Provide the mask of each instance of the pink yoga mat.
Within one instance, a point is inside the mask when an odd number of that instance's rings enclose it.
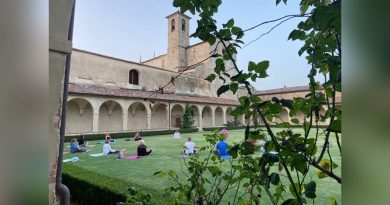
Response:
[[[142,156],[134,155],[130,155],[123,158],[126,159],[135,159],[142,158]]]

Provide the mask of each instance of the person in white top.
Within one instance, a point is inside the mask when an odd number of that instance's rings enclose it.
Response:
[[[180,138],[180,134],[179,130],[175,130],[177,131],[175,132],[173,138]]]
[[[119,151],[111,149],[110,142],[111,140],[109,136],[106,140],[104,145],[103,146],[103,153],[104,155],[111,154],[117,154]]]
[[[192,138],[190,137],[188,137],[188,141],[187,142],[186,141],[184,145],[185,147],[184,154],[187,155],[195,154],[196,152],[196,146],[194,142],[192,142]]]

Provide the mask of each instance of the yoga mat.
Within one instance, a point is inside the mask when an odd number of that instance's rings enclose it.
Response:
[[[126,160],[128,160],[142,158],[142,156],[134,155],[130,155],[123,158]]]
[[[88,156],[94,157],[98,157],[106,155],[102,153],[97,153],[99,154],[91,154]]]
[[[229,155],[221,155],[220,157],[223,159],[231,159],[231,156]]]
[[[111,140],[110,142],[111,144],[115,144],[117,142],[115,140]],[[105,141],[99,141],[101,142],[97,142],[97,144],[105,144]]]
[[[71,158],[63,160],[63,162],[75,162],[80,160],[79,157],[74,157],[72,158]]]

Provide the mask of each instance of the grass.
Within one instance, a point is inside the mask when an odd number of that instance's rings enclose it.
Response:
[[[202,146],[207,144],[203,136],[204,132],[182,134],[182,138],[173,140],[172,135],[149,136],[144,137],[147,146],[153,150],[152,155],[136,160],[116,160],[116,155],[112,155],[95,158],[89,156],[88,154],[102,152],[102,145],[95,143],[99,141],[90,141],[89,144],[96,144],[91,148],[91,152],[78,154],[64,155],[65,159],[77,156],[81,159],[71,164],[90,170],[119,179],[128,181],[135,184],[145,187],[150,187],[156,189],[161,189],[170,185],[168,178],[162,178],[152,175],[157,171],[164,171],[172,169],[179,173],[183,164],[180,157],[181,147],[188,137],[192,137],[197,146]],[[313,166],[306,179],[308,181],[313,180],[317,181],[317,195],[316,204],[329,204],[329,198],[334,197],[340,205],[341,201],[341,186],[335,181],[329,178],[317,179],[316,170]],[[110,145],[114,149],[125,149],[125,154],[129,155],[136,154],[136,148],[138,143],[134,141],[125,141],[125,139],[117,139],[115,143]],[[341,166],[341,160],[335,139],[331,137],[331,151],[334,162]],[[244,130],[232,130],[230,133],[230,138],[228,142],[231,146],[234,142],[239,142],[243,137]],[[262,200],[263,204],[271,204],[265,194]],[[334,172],[340,176],[342,171],[338,167]],[[312,131],[310,137],[314,137],[314,132]],[[319,140],[318,145],[320,146],[323,141]],[[206,153],[200,153],[200,156],[206,155]],[[225,197],[232,197],[230,193]],[[297,132],[301,130],[297,129],[293,130]],[[184,179],[181,173],[181,179]]]

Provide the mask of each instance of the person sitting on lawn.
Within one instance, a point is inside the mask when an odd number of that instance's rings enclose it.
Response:
[[[173,138],[177,139],[180,138],[180,133],[178,128],[174,134]]]
[[[217,153],[220,157],[225,158],[230,158],[230,155],[229,155],[227,150],[228,144],[229,143],[225,142],[226,137],[225,136],[220,138],[220,142],[217,143],[215,148],[216,148]]]
[[[228,139],[230,135],[229,134],[228,130],[224,129],[220,131],[221,132],[219,133],[224,135],[226,139]]]
[[[106,131],[105,140],[106,142],[108,139],[112,139],[111,138],[108,131],[107,133]]]
[[[106,140],[104,145],[103,146],[103,153],[104,155],[111,154],[117,154],[119,151],[111,149],[110,143],[111,139],[109,136]]]
[[[134,140],[137,141],[142,140],[142,138],[139,132],[140,131],[137,131],[134,136]]]
[[[81,135],[78,141],[79,146],[83,147],[87,147],[88,145],[88,141],[85,141],[84,135]]]
[[[78,144],[77,142],[77,138],[76,140],[75,138],[71,140],[70,148],[70,152],[72,153],[76,153],[87,152],[90,150],[81,149]]]
[[[192,142],[192,138],[190,137],[188,137],[188,141],[186,143],[185,141],[184,147],[185,147],[184,151],[184,155],[191,155],[196,153],[196,146],[194,142]]]
[[[148,152],[147,147],[145,144],[144,140],[139,140],[139,146],[137,148],[137,155],[140,156],[145,156],[149,155],[152,151],[151,148]]]

